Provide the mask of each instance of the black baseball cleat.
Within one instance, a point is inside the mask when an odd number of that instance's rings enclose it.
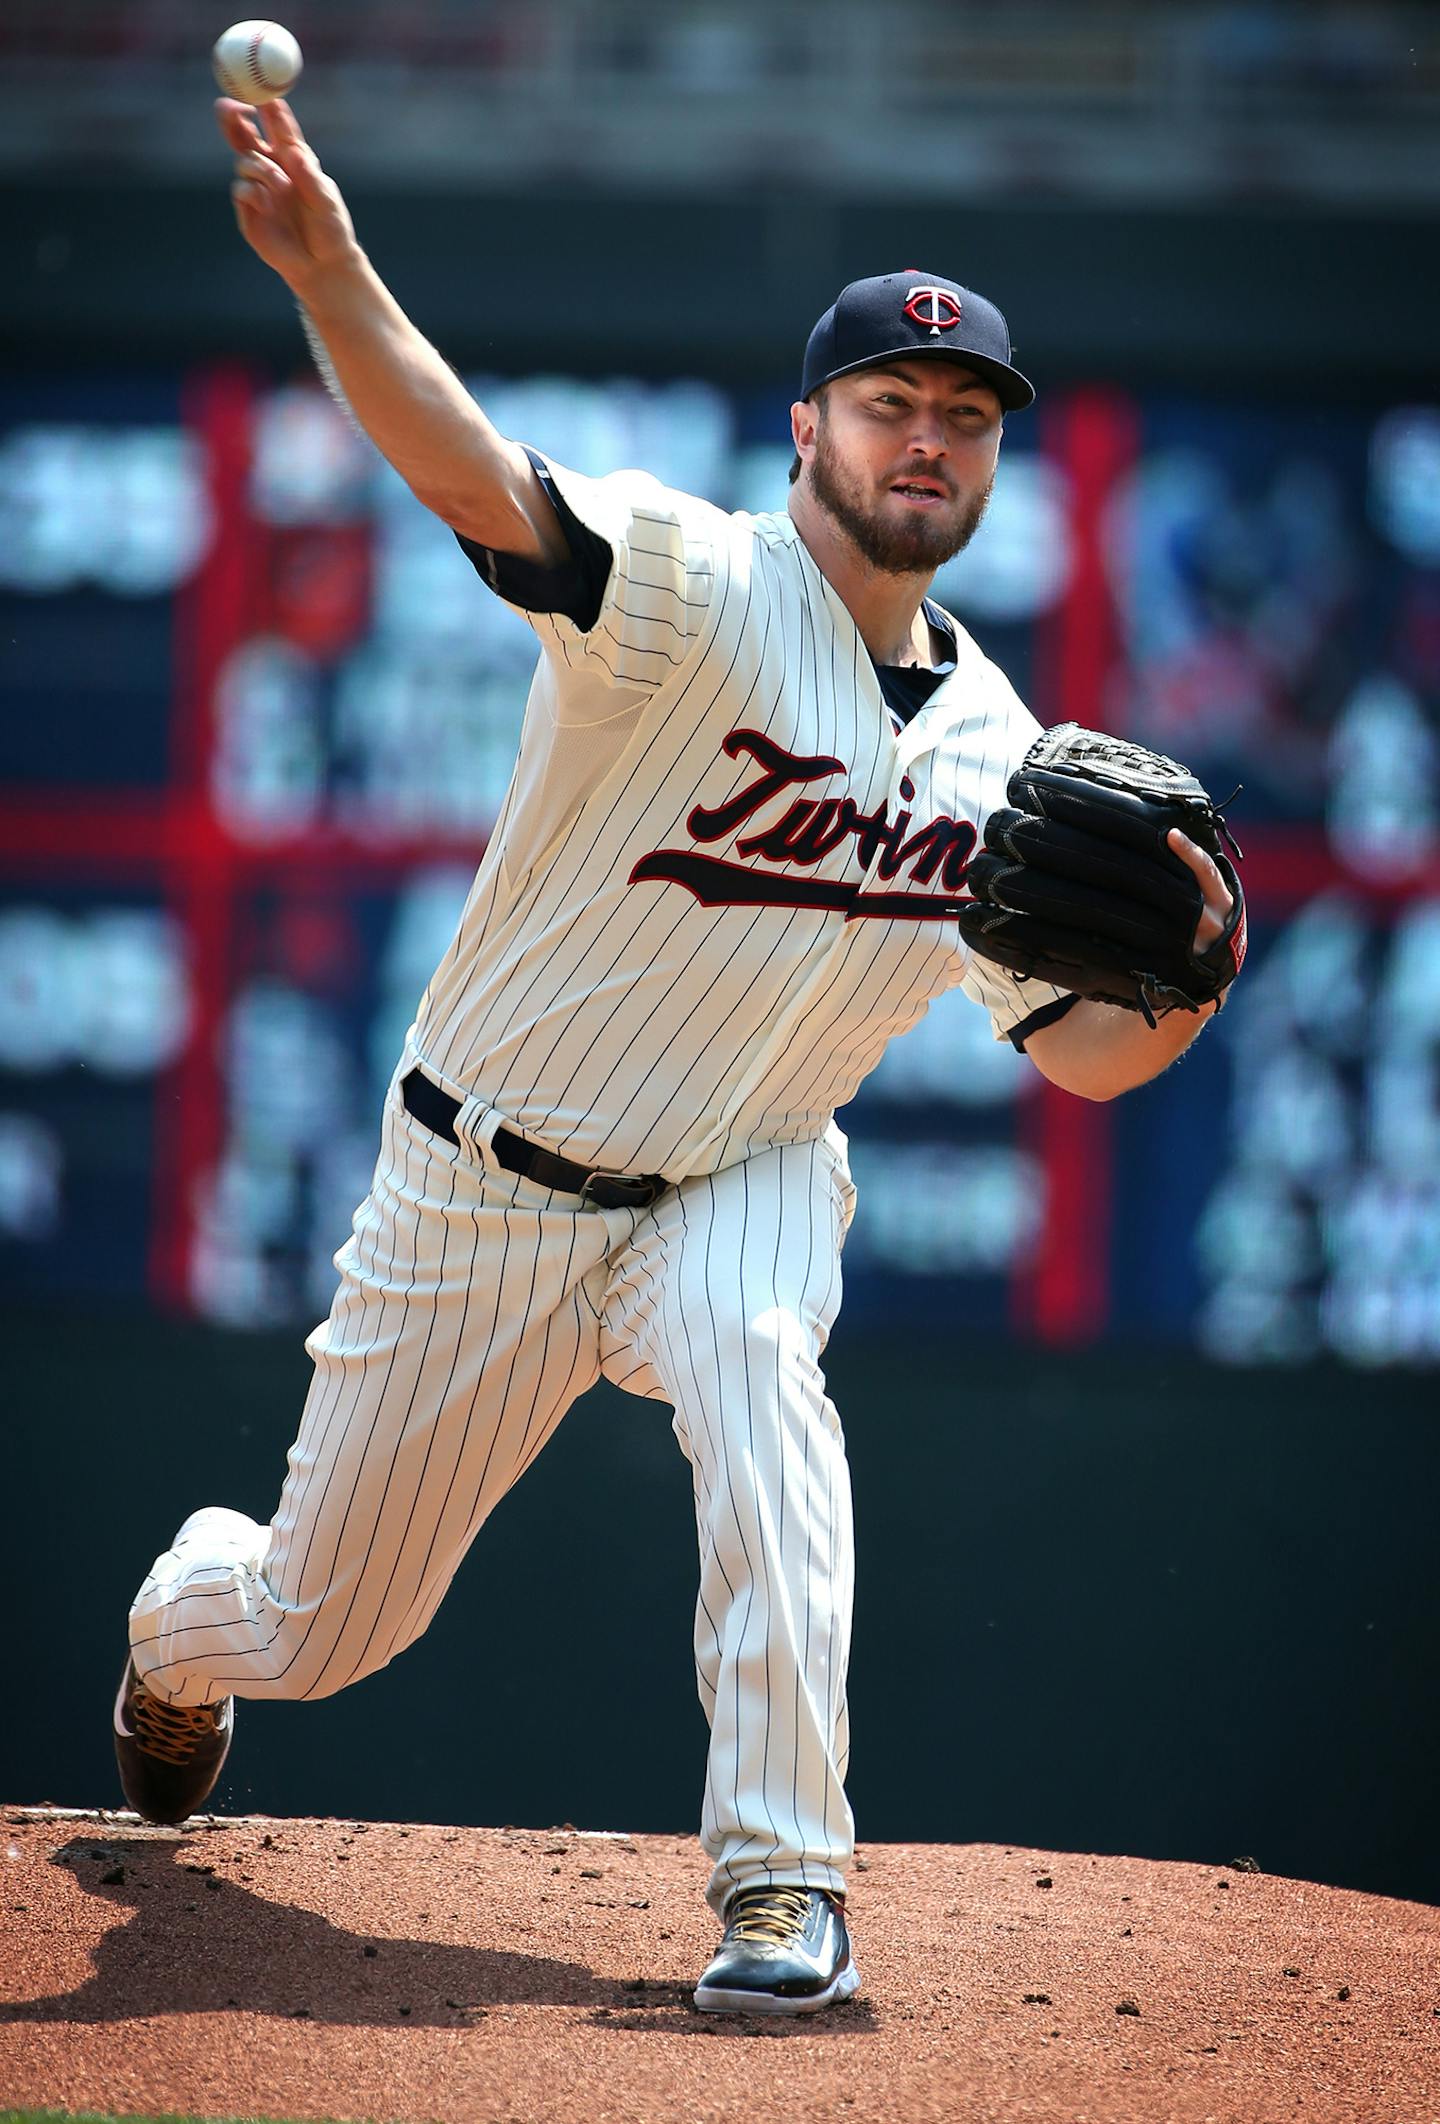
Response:
[[[738,1891],[728,1903],[722,1946],[702,1976],[694,1994],[694,2004],[702,2011],[795,2014],[814,2012],[852,1996],[859,1986],[859,1973],[851,1957],[842,1899],[827,1892],[785,1886]]]
[[[185,1707],[167,1704],[143,1685],[132,1660],[128,1660],[115,1702],[113,1722],[115,1748],[122,1789],[129,1804],[145,1821],[175,1826],[197,1811],[209,1796],[225,1762],[233,1732],[233,1696],[209,1707]]]

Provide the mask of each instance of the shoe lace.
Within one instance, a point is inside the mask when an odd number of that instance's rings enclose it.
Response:
[[[775,1889],[751,1891],[736,1899],[733,1913],[727,1925],[727,1936],[736,1941],[752,1941],[770,1944],[786,1944],[802,1930],[809,1910],[809,1897],[807,1891],[783,1887]]]
[[[136,1736],[145,1753],[177,1765],[185,1763],[198,1747],[214,1738],[218,1727],[219,1711],[218,1707],[192,1707],[167,1704],[142,1686],[132,1692],[128,1707]]]

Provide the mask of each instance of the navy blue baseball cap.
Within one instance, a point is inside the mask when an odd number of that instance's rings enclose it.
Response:
[[[965,365],[995,390],[1004,410],[1020,410],[1035,401],[1034,387],[1012,364],[1009,331],[1004,315],[988,300],[943,277],[911,269],[849,283],[814,327],[807,342],[800,396],[807,400],[817,388],[839,376],[895,360],[939,356]]]

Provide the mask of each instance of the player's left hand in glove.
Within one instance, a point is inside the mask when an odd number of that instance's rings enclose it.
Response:
[[[966,881],[973,902],[958,909],[959,928],[971,949],[1023,976],[1138,1011],[1151,1023],[1168,1011],[1219,1007],[1245,956],[1246,929],[1243,893],[1228,850],[1240,855],[1218,808],[1192,773],[1161,753],[1068,722],[1043,733],[1006,785],[1011,806],[989,816],[982,849],[969,864]],[[1175,847],[1177,828],[1196,853],[1188,861]]]

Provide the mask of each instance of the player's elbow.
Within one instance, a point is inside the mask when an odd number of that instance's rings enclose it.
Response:
[[[537,522],[492,496],[411,486],[417,500],[455,532],[477,546],[546,567],[562,565],[570,549],[553,518],[550,526]]]
[[[1047,1082],[1074,1096],[1097,1103],[1109,1102],[1131,1087],[1132,1080],[1109,1042],[1098,1037],[1094,1010],[1081,1002],[1053,1023],[1037,1029],[1025,1043],[1025,1053]]]
[[[409,477],[407,481],[418,500],[456,532],[474,544],[546,567],[558,566],[568,557],[568,543],[557,514],[528,457],[518,446],[496,436],[495,445],[461,457],[443,468],[431,466],[424,477]]]
[[[1131,1080],[1121,1080],[1102,1072],[1071,1066],[1048,1067],[1032,1054],[1035,1065],[1050,1084],[1071,1095],[1095,1103],[1108,1103],[1134,1087]]]
[[[493,509],[477,508],[472,496],[412,481],[407,481],[416,500],[450,529],[475,544],[497,551],[501,520]]]

